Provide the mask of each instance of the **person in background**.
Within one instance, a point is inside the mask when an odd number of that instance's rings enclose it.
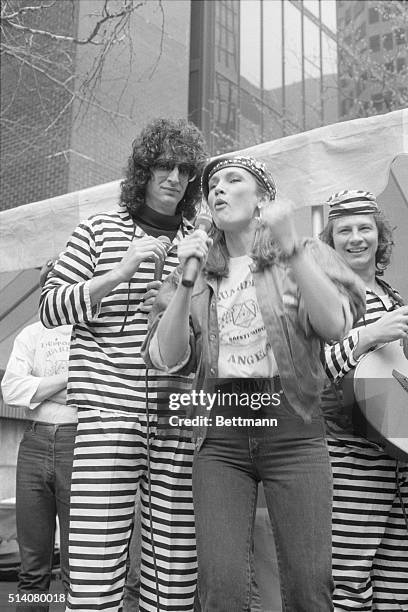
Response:
[[[276,189],[271,173],[263,163],[249,157],[232,155],[212,160],[203,171],[202,186],[215,226],[209,238],[200,228],[179,244],[180,268],[163,283],[151,313],[152,324],[142,352],[148,365],[177,374],[196,371],[195,389],[214,398],[213,407],[199,401],[193,413],[199,425],[195,429],[196,452],[193,471],[193,490],[196,521],[199,591],[203,612],[249,611],[251,592],[253,529],[258,484],[261,480],[276,540],[283,610],[294,612],[329,612],[331,606],[331,473],[319,403],[324,374],[320,359],[321,340],[342,337],[364,309],[364,291],[360,282],[333,250],[315,239],[299,239],[294,224],[292,203],[284,199],[275,200]],[[183,266],[192,257],[205,265],[192,289],[183,285]]]
[[[408,309],[398,292],[383,279],[384,270],[389,265],[393,244],[391,227],[372,193],[361,190],[344,190],[330,196],[328,222],[320,236],[323,241],[333,247],[365,284],[367,309],[342,341],[326,344],[325,363],[327,374],[334,385],[328,385],[322,396],[322,407],[327,426],[328,441],[333,473],[334,498],[333,505],[333,546],[334,606],[336,612],[353,610],[399,612],[408,610],[408,463],[391,458],[377,441],[370,440],[355,430],[352,407],[343,405],[342,382],[346,374],[353,370],[361,358],[377,346],[397,340],[408,340]]]
[[[29,422],[19,447],[16,476],[16,514],[17,536],[21,561],[18,585],[18,594],[36,596],[23,608],[32,612],[48,610],[48,605],[40,600],[40,596],[48,594],[52,573],[56,523],[58,516],[60,535],[60,559],[63,587],[66,595],[69,584],[68,559],[68,538],[70,487],[77,416],[76,407],[66,405],[66,391],[68,372],[68,360],[72,326],[64,325],[51,330],[36,322],[24,328],[16,338],[1,385],[4,401],[10,405],[25,409],[26,418]],[[43,268],[40,275],[40,285],[42,287],[55,262],[51,259]]]
[[[177,245],[193,229],[189,220],[194,216],[200,193],[200,179],[205,153],[203,137],[194,125],[183,120],[158,119],[148,124],[134,140],[125,179],[121,183],[120,205],[86,220],[75,230],[42,292],[40,311],[43,324],[50,328],[65,323],[74,325],[70,357],[68,403],[78,408],[78,423],[72,479],[70,526],[70,588],[67,610],[119,610],[122,606],[129,540],[133,522],[136,493],[140,485],[142,550],[140,571],[141,581],[139,608],[144,612],[167,609],[188,612],[193,609],[197,567],[191,481],[193,446],[189,437],[168,431],[163,435],[158,426],[158,409],[167,407],[169,377],[157,372],[147,372],[140,351],[147,329],[147,317],[160,285],[160,267],[165,278],[177,265]]]

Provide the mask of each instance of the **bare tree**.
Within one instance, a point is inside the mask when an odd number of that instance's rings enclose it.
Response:
[[[82,115],[92,106],[107,113],[109,117],[132,121],[132,109],[122,110],[120,104],[121,97],[127,86],[126,75],[117,86],[115,98],[112,104],[106,105],[106,96],[100,96],[107,60],[119,53],[127,55],[129,70],[133,60],[132,19],[138,10],[152,0],[31,0],[2,0],[0,21],[1,27],[2,91],[1,127],[3,136],[13,132],[14,143],[19,139],[19,146],[9,155],[3,151],[3,164],[14,163],[17,157],[49,147],[54,137],[60,138],[61,128],[66,120],[72,121],[72,115]],[[164,27],[164,13],[161,0],[154,0],[162,18],[161,38],[156,57],[152,58],[151,73],[155,70],[162,51]],[[90,10],[78,20],[80,2]]]

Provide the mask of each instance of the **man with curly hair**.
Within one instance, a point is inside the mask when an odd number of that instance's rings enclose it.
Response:
[[[75,445],[71,493],[69,556],[70,560],[70,589],[66,610],[121,610],[129,539],[132,527],[136,491],[141,485],[142,543],[140,610],[146,612],[161,610],[191,611],[193,607],[196,578],[196,555],[191,485],[192,443],[188,437],[160,433],[157,408],[167,402],[169,379],[156,372],[147,372],[139,351],[147,331],[147,318],[160,284],[157,273],[164,261],[163,276],[167,276],[177,265],[177,245],[184,235],[193,229],[188,220],[193,216],[199,195],[201,169],[206,156],[202,135],[195,126],[183,120],[158,119],[149,124],[134,141],[125,178],[121,184],[121,206],[111,211],[94,216],[80,224],[68,242],[43,290],[40,308],[42,320],[46,328],[71,323],[74,327],[69,363],[68,404],[78,408],[78,428]]]
[[[333,474],[333,569],[334,587],[333,600],[335,612],[387,610],[408,610],[408,565],[406,560],[407,536],[406,512],[408,508],[408,462],[393,459],[378,441],[366,436],[353,418],[352,406],[343,404],[343,383],[345,375],[353,370],[365,354],[385,343],[402,340],[406,342],[408,337],[408,305],[404,306],[401,296],[382,277],[390,261],[393,244],[391,227],[372,193],[361,190],[343,190],[332,195],[327,202],[330,207],[328,222],[320,238],[335,249],[358,276],[364,281],[366,288],[366,311],[342,341],[326,345],[325,360],[326,371],[333,384],[327,388],[322,397],[322,407],[327,425],[328,442]],[[347,391],[344,397],[347,402]]]

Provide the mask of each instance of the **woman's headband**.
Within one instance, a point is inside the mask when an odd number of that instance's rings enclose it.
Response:
[[[202,189],[205,199],[208,200],[209,186],[209,182],[212,176],[217,172],[222,169],[230,167],[239,167],[248,171],[258,179],[265,188],[268,193],[271,200],[275,199],[276,191],[275,181],[265,164],[251,157],[243,156],[222,156],[211,161],[205,166],[202,177]]]

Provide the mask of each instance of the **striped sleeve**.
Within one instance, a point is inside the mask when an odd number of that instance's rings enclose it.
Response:
[[[74,324],[91,321],[96,315],[99,307],[92,306],[89,291],[89,283],[94,274],[95,258],[95,242],[91,222],[87,221],[79,225],[72,235],[65,250],[60,256],[53,270],[43,288],[40,299],[40,317],[44,326],[49,328],[67,324]]]
[[[334,381],[338,380],[345,376],[349,371],[357,365],[358,361],[353,354],[358,342],[358,329],[354,329],[341,341],[325,345],[325,368],[327,376]]]
[[[169,368],[162,362],[156,332],[160,320],[172,298],[177,288],[180,278],[180,268],[176,268],[166,279],[163,283],[159,291],[149,316],[149,327],[141,349],[142,356],[147,366],[162,370],[172,374],[176,372],[185,376],[189,375],[197,369],[197,338],[198,330],[195,331],[191,315],[189,321],[189,345],[186,349],[186,353],[179,363]]]

